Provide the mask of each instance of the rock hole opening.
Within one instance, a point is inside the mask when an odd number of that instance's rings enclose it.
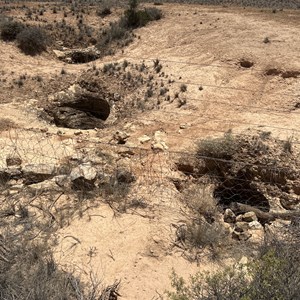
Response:
[[[251,68],[254,64],[254,63],[248,60],[241,60],[240,62],[240,66],[244,68]]]

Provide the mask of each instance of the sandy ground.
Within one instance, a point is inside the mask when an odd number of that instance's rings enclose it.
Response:
[[[242,132],[247,135],[248,129],[258,129],[272,132],[273,136],[285,139],[292,137],[296,143],[300,136],[300,110],[295,109],[295,105],[300,102],[300,75],[296,78],[283,78],[279,75],[269,76],[265,74],[267,70],[275,68],[284,71],[300,71],[300,11],[285,11],[274,14],[251,9],[216,8],[193,5],[169,5],[162,5],[165,18],[135,32],[141,37],[122,52],[118,52],[115,57],[106,57],[105,61],[126,60],[151,64],[153,59],[159,59],[166,74],[171,74],[180,88],[181,83],[187,85],[186,99],[187,104],[178,109],[173,105],[165,106],[163,110],[146,112],[137,116],[131,123],[135,124],[130,141],[138,146],[137,138],[145,133],[150,134],[157,130],[165,131],[169,151],[192,150],[196,140],[210,136],[218,136],[230,129],[235,133]],[[160,299],[159,295],[170,287],[170,275],[173,268],[181,275],[186,277],[197,270],[206,270],[214,268],[205,258],[199,265],[189,262],[171,247],[174,236],[171,224],[181,220],[180,205],[177,201],[174,189],[164,184],[153,192],[148,189],[146,197],[153,206],[152,210],[147,210],[147,217],[129,213],[116,217],[109,206],[103,205],[89,212],[89,216],[74,220],[69,226],[59,232],[59,244],[57,248],[57,260],[61,265],[83,269],[88,273],[91,268],[106,285],[120,278],[122,299]],[[55,77],[64,66],[75,78],[88,67],[84,65],[66,65],[46,55],[32,58],[21,54],[14,45],[0,42],[0,71],[7,73],[14,71],[13,77],[25,73],[33,75],[41,74],[48,78]],[[23,107],[29,100],[25,94],[23,99],[15,99],[13,91],[6,95],[13,103],[1,104],[0,117],[9,117],[22,128],[43,128],[48,125],[34,117],[34,111],[27,112]],[[253,62],[252,68],[242,68],[239,62],[244,59]],[[6,143],[11,138],[1,131],[1,142]],[[59,147],[59,141],[51,141],[51,147]],[[103,59],[95,62],[97,68],[103,64]],[[28,142],[28,136],[24,134],[20,139]],[[188,124],[187,129],[180,129],[181,124]],[[73,134],[72,130],[63,129],[65,133]],[[270,43],[262,42],[266,37],[270,38]],[[49,127],[50,132],[56,132],[57,128]],[[91,131],[90,136],[95,137],[97,133]],[[41,145],[41,141],[37,140],[35,145]],[[39,147],[40,151],[48,147]],[[143,188],[148,188],[146,181]]]

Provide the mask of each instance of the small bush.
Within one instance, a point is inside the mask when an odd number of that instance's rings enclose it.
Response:
[[[161,19],[162,15],[160,10],[156,8],[146,8],[143,10],[138,10],[138,11],[130,9],[125,12],[125,17],[127,26],[131,28],[136,28],[146,26],[149,22]]]
[[[110,1],[109,1],[105,0],[107,1],[103,1],[97,10],[96,13],[99,17],[103,18],[111,14],[111,5]]]
[[[225,133],[223,137],[218,138],[214,139],[209,139],[201,141],[198,145],[198,149],[197,154],[198,157],[204,156],[213,158],[218,159],[231,159],[232,157],[237,151],[238,144],[230,132],[226,133]]]
[[[186,92],[187,90],[187,85],[185,84],[181,84],[180,89],[181,92]]]
[[[39,54],[40,53],[47,49],[46,48],[48,43],[48,39],[46,33],[41,29],[36,27],[33,27],[25,29],[17,35],[17,40],[19,48],[26,54],[33,55]]]
[[[21,23],[13,21],[5,21],[0,25],[1,35],[1,39],[5,41],[11,41],[15,40],[17,36],[24,28],[24,27]]]
[[[213,249],[219,246],[226,241],[226,237],[227,235],[224,229],[220,223],[215,222],[211,224],[203,220],[198,220],[187,224],[186,240],[192,247],[201,248],[210,247]]]
[[[294,300],[299,299],[300,293],[300,281],[299,224],[288,226],[286,235],[284,236],[285,240],[279,240],[272,236],[270,240],[266,240],[260,250],[256,260],[245,265],[236,265],[217,272],[213,274],[201,273],[191,276],[188,283],[178,276],[173,272],[171,278],[173,287],[176,291],[168,293],[169,299],[174,300],[252,300],[256,299],[265,300],[273,299],[282,300]]]
[[[191,210],[194,214],[203,216],[207,221],[211,223],[213,222],[218,211],[217,208],[217,200],[213,197],[213,193],[206,188],[205,186],[197,185],[193,185],[183,191],[184,202]]]
[[[108,30],[105,31],[99,39],[98,43],[98,47],[101,48],[109,44],[114,41],[124,39],[128,37],[129,37],[129,35],[128,30],[124,27],[122,19],[121,21],[112,23],[111,24]]]

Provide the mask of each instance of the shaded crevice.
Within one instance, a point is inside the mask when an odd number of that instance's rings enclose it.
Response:
[[[110,113],[110,106],[108,102],[100,97],[99,95],[95,95],[91,93],[81,93],[83,94],[76,95],[70,99],[63,100],[58,103],[51,106],[44,110],[51,116],[54,123],[58,126],[67,128],[78,129],[83,129],[104,128],[105,126],[104,121],[109,117]]]

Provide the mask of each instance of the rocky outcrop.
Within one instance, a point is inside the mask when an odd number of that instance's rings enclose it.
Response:
[[[54,53],[58,59],[63,61],[67,63],[79,64],[83,63],[87,63],[95,60],[99,58],[100,58],[101,54],[100,51],[98,51],[96,47],[92,46],[92,47],[73,49],[53,50]]]
[[[45,112],[49,115],[52,120],[57,126],[75,129],[83,129],[104,128],[105,124],[104,121],[110,116],[110,105],[103,95],[99,93],[93,93],[86,90],[77,85],[73,85],[68,90],[57,93],[50,99],[52,103],[45,108]]]

